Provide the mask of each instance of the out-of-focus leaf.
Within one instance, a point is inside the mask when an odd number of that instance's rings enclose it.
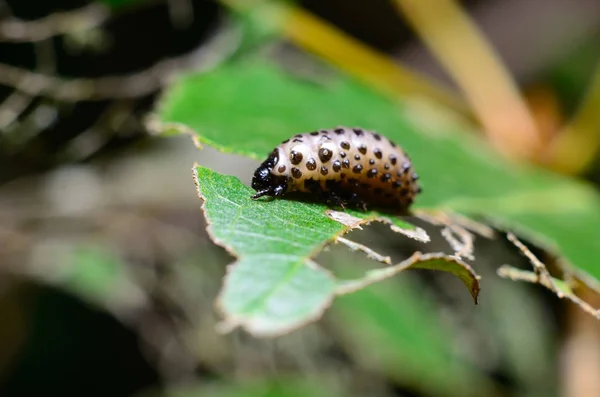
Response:
[[[236,385],[224,383],[213,383],[168,389],[165,396],[172,397],[275,397],[333,397],[339,395],[322,383],[318,385],[297,379],[284,379],[274,380],[264,379],[249,383]]]
[[[403,105],[386,99],[354,81],[341,76],[321,86],[292,77],[275,67],[260,61],[240,61],[205,74],[186,76],[174,84],[163,101],[159,111],[162,121],[185,123],[196,131],[199,140],[223,150],[261,159],[277,144],[295,133],[343,125],[375,129],[401,144],[411,155],[425,191],[417,200],[416,207],[443,210],[452,210],[468,215],[483,215],[494,218],[500,225],[514,228],[527,237],[559,251],[580,271],[600,280],[600,266],[596,266],[595,259],[600,256],[600,197],[590,186],[537,169],[516,166],[501,159],[481,142],[469,136],[447,120],[438,120],[434,111],[416,111],[409,100]]]
[[[49,276],[64,288],[91,302],[115,311],[125,311],[137,307],[145,303],[146,296],[140,286],[135,283],[135,278],[130,274],[122,260],[110,253],[105,247],[81,246],[74,250],[68,258],[68,262],[58,275]]]
[[[122,8],[145,2],[147,2],[150,0],[97,0],[98,3],[104,4],[111,8],[116,9]]]
[[[494,385],[490,384],[478,371],[460,358],[459,349],[453,346],[455,337],[437,315],[430,297],[422,291],[419,285],[399,277],[360,291],[338,298],[332,310],[333,319],[331,323],[339,339],[357,362],[376,372],[382,372],[403,385],[430,396],[494,396]],[[345,256],[337,256],[332,262],[335,272],[343,275],[351,266],[363,265]]]
[[[319,250],[327,240],[343,231],[344,226],[324,216],[324,207],[320,212],[312,206],[283,200],[268,203],[250,200],[251,190],[232,177],[223,176],[200,166],[196,170],[199,193],[205,199],[204,210],[210,226],[208,230],[213,240],[240,257],[240,261],[230,266],[218,305],[225,315],[228,327],[242,325],[252,333],[262,335],[280,332],[295,327],[311,318],[319,316],[330,303],[335,282],[328,272],[309,262],[310,255]]]

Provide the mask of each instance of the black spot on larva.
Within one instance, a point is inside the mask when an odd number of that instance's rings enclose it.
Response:
[[[365,145],[361,145],[358,147],[358,151],[362,154],[366,154],[367,150],[367,147]]]
[[[340,144],[341,148],[346,149],[346,150],[350,149],[350,145],[349,142],[345,141],[342,141]]]
[[[341,164],[339,160],[335,160],[333,163],[332,167],[334,172],[339,172],[341,168]]]
[[[355,128],[354,130],[353,128],[354,134],[355,132],[356,136],[360,136],[363,135],[364,131],[361,129]]]
[[[326,148],[321,148],[319,151],[318,156],[319,154],[319,159],[324,163],[328,162],[331,158],[333,154],[332,151]]]
[[[307,169],[312,171],[316,169],[317,165],[316,166],[316,162],[313,158],[309,158],[306,163],[306,167]]]
[[[371,169],[367,172],[367,176],[368,178],[372,178],[376,176],[378,172],[377,169],[373,168]]]
[[[326,175],[328,174],[328,170],[327,167],[323,166],[322,166],[320,170],[320,173],[325,176]]]
[[[323,140],[331,140],[331,139],[328,135],[324,135],[320,138]]]
[[[402,165],[402,172],[405,173],[409,171],[411,167],[411,166],[410,162],[405,161]]]
[[[291,139],[288,139],[283,141],[280,143],[284,144],[288,143],[290,140]]]
[[[340,128],[338,128],[334,130],[335,133],[339,135],[344,133],[345,132],[344,129]]]
[[[346,178],[346,174],[342,172],[340,175],[341,180],[342,179]]]
[[[301,138],[304,136],[301,134],[296,134],[295,137],[297,138]]]
[[[321,132],[319,133],[323,134],[327,134],[329,131],[327,129],[323,129],[319,131]]]
[[[388,170],[390,169],[390,165],[389,163],[385,163],[384,168],[384,169]]]
[[[350,161],[348,159],[344,159],[346,160],[343,160],[342,164],[343,168],[350,168]]]
[[[374,154],[376,158],[381,159],[382,157],[382,153],[381,149],[377,148],[376,147],[373,151]]]
[[[360,186],[362,189],[367,190],[370,188],[370,185],[366,183],[361,183]]]
[[[284,165],[282,165],[278,167],[278,172],[281,173],[285,172],[286,168],[286,166]]]
[[[401,189],[399,193],[401,197],[402,196],[407,196],[408,194],[408,190],[403,188],[404,189]]]
[[[294,178],[298,179],[302,177],[302,172],[297,168],[293,167],[291,170],[291,173]]]
[[[392,165],[396,165],[397,161],[397,159],[395,155],[391,155],[390,154],[389,159]]]
[[[375,133],[374,132],[373,136],[375,139],[375,140],[379,141],[381,140],[381,136],[379,134]]]
[[[369,162],[370,165],[374,165],[375,164],[375,160],[374,159],[370,159]]]
[[[419,175],[417,173],[413,173],[411,177],[412,181],[417,181],[419,179]]]
[[[418,186],[417,187],[415,191],[416,194],[418,194],[422,193],[422,187]]]
[[[355,160],[359,161],[361,159],[360,155],[356,154],[355,153],[354,158]]]
[[[346,157],[346,153],[345,152],[341,152],[339,153],[341,158],[345,158]]]
[[[402,181],[400,180],[398,180],[396,181],[391,185],[395,188],[399,188],[402,187]]]
[[[353,167],[352,172],[353,170],[353,173],[359,174],[361,173],[363,168],[362,165],[358,164],[357,165]]]
[[[313,131],[315,132],[311,132],[310,135],[315,136],[319,135],[319,132],[317,131]]]
[[[290,154],[290,160],[292,164],[297,165],[302,161],[303,157],[302,153],[292,150]]]
[[[394,148],[397,146],[393,141],[388,139],[389,144]]]
[[[391,175],[389,173],[385,173],[385,174],[381,176],[380,180],[383,182],[387,182],[388,181],[391,179]]]
[[[292,141],[294,142],[298,142],[301,143],[304,141],[302,139],[296,138]]]
[[[383,194],[383,189],[379,188],[375,188],[373,192],[375,193],[373,194],[379,195]]]

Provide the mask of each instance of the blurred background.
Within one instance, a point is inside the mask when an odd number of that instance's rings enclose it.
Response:
[[[146,129],[146,120],[161,93],[180,72],[212,69],[253,42],[244,34],[245,14],[271,24],[263,2],[182,0],[0,0],[0,395],[5,396],[373,396],[600,396],[600,330],[594,320],[539,288],[500,279],[494,274],[499,263],[528,266],[507,242],[478,238],[476,269],[485,279],[480,306],[474,309],[460,283],[447,275],[412,273],[338,300],[323,320],[278,339],[258,340],[239,330],[223,336],[214,329],[219,319],[213,306],[226,266],[234,258],[209,241],[191,173],[193,161],[236,176],[247,184],[257,162],[207,149],[198,151],[187,136],[157,137]],[[501,152],[595,184],[600,184],[599,138],[600,126],[600,3],[596,0],[527,0],[407,1],[309,0],[285,4],[304,17],[286,26],[268,56],[288,64],[317,55],[380,89],[387,84],[378,72],[393,64],[417,72],[396,83],[412,93],[433,97],[482,124],[487,138]],[[420,247],[414,242],[401,247],[386,242],[384,228],[376,226],[350,237],[390,254],[407,255]],[[375,266],[361,257],[334,247],[316,259],[342,271]],[[473,69],[484,49],[493,49],[492,64],[481,63],[482,74]],[[378,68],[350,65],[365,56]],[[494,114],[489,108],[508,103],[512,106]],[[464,34],[474,23],[480,36]],[[333,35],[320,38],[316,25]],[[600,300],[590,293],[587,298],[599,307]],[[507,131],[519,131],[510,138],[499,138]],[[458,30],[443,29],[451,19]],[[445,250],[442,239],[431,244]],[[499,94],[481,98],[481,92]]]

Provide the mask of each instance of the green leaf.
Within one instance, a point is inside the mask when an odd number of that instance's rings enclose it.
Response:
[[[251,381],[235,384],[224,382],[202,382],[202,384],[194,384],[183,386],[169,388],[166,392],[166,397],[280,397],[330,397],[339,395],[331,386],[326,385],[325,382],[310,382],[305,379],[299,379],[281,376],[276,379],[255,379]]]
[[[428,109],[409,100],[402,104],[386,99],[353,80],[340,76],[322,86],[293,77],[278,68],[264,62],[252,60],[233,63],[206,74],[197,74],[182,78],[170,89],[159,110],[161,121],[184,123],[196,131],[199,140],[219,149],[261,159],[278,143],[295,133],[343,125],[375,129],[400,143],[410,153],[425,191],[417,200],[415,208],[451,210],[467,215],[482,215],[494,218],[499,225],[514,228],[528,238],[557,250],[580,271],[600,280],[600,268],[595,263],[600,254],[600,197],[590,186],[540,170],[507,163],[477,139],[464,134],[467,129],[442,116],[443,111]]]
[[[108,309],[121,311],[138,307],[143,304],[146,298],[142,288],[135,282],[135,278],[130,273],[126,265],[118,256],[113,254],[107,247],[88,245],[77,246],[69,252],[64,263],[49,276],[50,281],[58,284],[88,301]]]
[[[335,284],[331,275],[308,260],[333,236],[342,233],[345,226],[328,218],[324,213],[325,207],[283,200],[268,202],[250,200],[251,189],[243,185],[235,178],[218,174],[204,167],[196,167],[196,178],[200,194],[205,202],[203,207],[209,224],[208,231],[212,239],[242,259],[230,266],[218,304],[226,319],[225,328],[241,325],[254,334],[261,335],[277,334],[298,326],[312,318],[319,316],[330,303]]]
[[[266,336],[279,335],[319,317],[330,304],[336,294],[347,293],[392,276],[406,269],[419,267],[447,271],[459,275],[476,300],[479,289],[478,278],[468,265],[455,258],[444,259],[443,255],[415,255],[402,263],[377,271],[369,272],[364,278],[341,284],[327,271],[311,260],[326,244],[349,230],[351,226],[332,220],[330,216],[331,212],[325,205],[295,202],[291,200],[256,201],[251,199],[252,189],[244,185],[236,178],[219,174],[205,167],[196,167],[195,176],[199,193],[204,202],[203,209],[209,225],[208,231],[212,239],[238,258],[237,262],[230,265],[217,305],[225,319],[221,326],[224,331],[241,326],[255,335]],[[400,221],[392,223],[388,218],[379,219],[377,213],[373,212],[359,220],[363,223],[376,220],[391,223],[396,228],[405,224]],[[353,242],[353,247],[359,250],[369,249]],[[347,216],[358,215],[355,211],[348,211]],[[349,240],[339,239],[347,244]]]

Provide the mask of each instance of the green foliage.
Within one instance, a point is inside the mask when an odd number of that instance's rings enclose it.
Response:
[[[325,389],[322,384],[317,386],[302,380],[296,379],[278,380],[280,381],[270,381],[268,380],[249,382],[242,384],[235,385],[224,383],[214,383],[206,385],[183,387],[178,388],[167,391],[166,397],[270,397],[334,397],[339,394]]]
[[[196,167],[196,178],[199,191],[205,203],[203,208],[209,225],[208,231],[214,241],[223,246],[240,259],[230,266],[218,304],[225,318],[224,329],[242,325],[249,331],[257,335],[278,335],[318,317],[329,305],[335,295],[351,292],[410,268],[423,268],[447,271],[460,277],[476,299],[479,288],[477,278],[468,266],[456,259],[425,255],[412,258],[395,266],[369,272],[363,279],[348,281],[337,281],[332,274],[318,265],[311,259],[329,242],[348,231],[351,227],[330,219],[326,205],[304,203],[287,200],[275,200],[270,202],[250,200],[253,190],[244,185],[236,178],[219,174],[205,167]],[[362,221],[379,220],[379,215],[370,212]]]
[[[470,367],[453,352],[456,336],[440,321],[432,302],[419,284],[399,277],[394,283],[388,282],[382,283],[375,288],[368,288],[339,298],[336,302],[333,325],[337,330],[346,349],[367,362],[379,372],[383,373],[402,384],[409,385],[427,395],[438,396],[454,396],[491,395],[492,386],[474,369]],[[334,259],[333,264],[336,270],[341,270],[348,265],[343,259]]]
[[[600,281],[600,269],[592,259],[600,256],[600,227],[600,199],[591,187],[541,170],[509,164],[450,120],[440,119],[439,113],[415,107],[411,101],[401,104],[388,100],[350,79],[338,77],[323,86],[294,77],[271,65],[258,61],[239,61],[205,74],[197,74],[182,78],[174,85],[162,103],[160,117],[162,121],[184,123],[196,131],[199,140],[222,150],[262,159],[277,143],[295,133],[340,125],[357,126],[377,130],[395,140],[408,150],[421,177],[425,192],[417,199],[416,208],[449,210],[473,216],[478,215],[493,218],[496,223],[516,229],[528,238],[557,250],[580,272],[585,272]]]
[[[235,178],[224,176],[199,166],[196,173],[200,191],[205,200],[205,212],[210,225],[208,230],[213,239],[236,253],[240,258],[234,269],[230,269],[227,281],[228,285],[220,298],[220,309],[229,315],[228,322],[232,325],[244,324],[252,333],[265,334],[281,331],[318,315],[329,304],[335,284],[330,274],[310,263],[309,258],[321,249],[328,239],[344,230],[342,225],[324,216],[324,209],[306,204],[282,200],[267,203],[250,200],[251,189],[243,185]]]
[[[150,0],[98,0],[99,3],[104,4],[113,9],[119,9],[132,6],[143,2],[147,2]]]

